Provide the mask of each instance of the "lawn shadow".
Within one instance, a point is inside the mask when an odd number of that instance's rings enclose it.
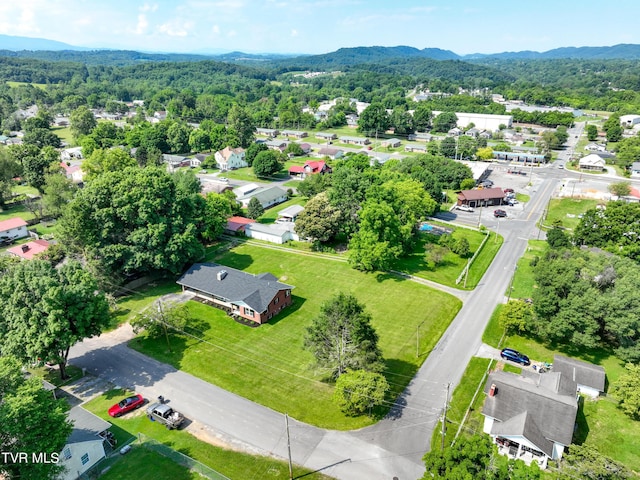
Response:
[[[267,322],[271,325],[275,325],[281,321],[285,320],[291,315],[298,311],[302,307],[306,301],[306,298],[297,296],[292,294],[292,304],[279,312],[271,319]]]
[[[406,397],[416,374],[418,370],[418,365],[397,359],[385,359],[386,370],[383,373],[392,387],[387,396],[388,400],[394,404],[391,407],[372,412],[372,417],[378,420],[385,418],[394,420],[402,418],[405,408],[407,404]]]
[[[237,253],[236,251],[228,251],[217,257],[216,260],[225,265],[239,270],[244,270],[250,266],[253,262],[253,259],[251,255]]]

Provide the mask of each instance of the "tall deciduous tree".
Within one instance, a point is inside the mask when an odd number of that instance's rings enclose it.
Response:
[[[458,118],[454,112],[442,112],[432,120],[433,128],[436,132],[446,133],[457,125]]]
[[[25,362],[33,361],[38,358],[54,361],[59,365],[61,378],[66,378],[65,369],[70,348],[79,341],[100,334],[109,321],[109,307],[104,293],[98,291],[98,287],[92,275],[77,262],[72,261],[57,269],[48,262],[40,260],[34,260],[27,262],[23,262],[8,271],[0,280],[0,328],[4,342],[0,348],[3,355],[13,355]]]
[[[236,203],[225,195],[212,192],[206,195],[206,202],[204,224],[202,235],[207,240],[214,240],[222,234],[226,225],[226,221],[233,214],[233,208],[232,203]]]
[[[22,371],[20,362],[12,356],[0,356],[0,452],[13,453],[25,452],[30,460],[33,454],[39,455],[44,454],[50,459],[62,450],[72,430],[72,424],[67,419],[68,403],[64,400],[57,400],[47,391],[42,388],[42,382],[36,378],[26,379]],[[62,465],[56,462],[10,462],[5,460],[0,467],[0,473],[6,475],[8,479],[33,480],[53,480],[58,478],[63,469]]]
[[[588,124],[586,127],[587,139],[590,141],[594,141],[597,139],[598,135],[598,130],[596,126],[592,124]]]
[[[318,366],[328,371],[330,376],[334,378],[338,377],[349,369],[379,372],[383,368],[382,355],[378,347],[378,336],[371,324],[371,318],[364,308],[353,295],[339,293],[321,306],[320,313],[312,322],[308,328],[305,337],[305,345],[315,356]]]
[[[281,154],[272,150],[266,150],[268,151],[263,151],[257,154],[253,162],[253,169],[256,176],[261,177],[268,177],[280,171],[282,167],[281,158]]]
[[[77,141],[82,135],[87,135],[97,126],[97,122],[93,114],[86,106],[82,105],[73,111],[70,116],[71,131],[75,141]]]
[[[14,185],[14,178],[18,176],[22,171],[22,165],[13,159],[6,149],[0,149],[0,207],[2,207],[11,195],[12,189]]]
[[[341,212],[331,205],[326,193],[322,192],[310,199],[305,206],[305,209],[299,214],[295,224],[295,230],[301,238],[309,238],[314,241],[323,242],[327,242],[336,236],[339,231]],[[312,177],[320,177],[320,175],[316,175]]]
[[[234,104],[229,111],[227,119],[227,124],[229,128],[235,132],[239,144],[233,146],[239,146],[243,148],[248,148],[253,143],[255,138],[254,134],[255,130],[255,125],[252,118],[242,106]]]
[[[204,251],[199,239],[198,224],[202,218],[204,210],[204,199],[198,194],[187,194],[179,190],[170,175],[162,169],[153,167],[141,169],[136,166],[117,171],[104,173],[86,185],[70,203],[60,221],[61,233],[67,243],[80,249],[92,259],[99,260],[106,273],[128,275],[153,271],[167,271],[178,274],[186,264],[201,258]]]
[[[619,378],[617,382],[613,385],[612,394],[619,398],[621,408],[627,415],[636,420],[640,419],[640,365],[628,363],[625,368],[627,370]]]
[[[82,168],[85,174],[85,180],[89,182],[99,176],[107,172],[114,172],[121,171],[126,168],[136,166],[137,164],[136,160],[131,157],[129,153],[119,148],[106,149],[95,149],[90,156],[83,161]]]
[[[56,218],[60,216],[66,206],[72,199],[76,189],[73,183],[62,174],[56,173],[45,176],[45,183],[43,189],[43,205],[46,213]]]
[[[370,136],[384,133],[391,125],[391,123],[385,107],[381,102],[374,102],[369,105],[361,114],[358,120],[358,131]]]

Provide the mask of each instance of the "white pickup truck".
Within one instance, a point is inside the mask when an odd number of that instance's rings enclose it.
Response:
[[[168,430],[178,429],[184,420],[184,416],[167,405],[160,403],[154,403],[147,408],[147,414],[150,420],[164,424]]]

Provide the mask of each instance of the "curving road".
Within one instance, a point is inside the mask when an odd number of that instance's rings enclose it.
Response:
[[[290,420],[292,458],[295,463],[343,480],[415,480],[424,474],[423,454],[430,448],[430,438],[442,411],[448,384],[451,392],[459,382],[468,362],[481,346],[481,336],[496,305],[502,303],[517,261],[523,253],[529,240],[540,234],[534,225],[563,177],[572,173],[548,168],[536,173],[538,179],[526,207],[499,224],[486,211],[482,221],[490,228],[498,228],[506,241],[476,289],[469,293],[459,313],[385,419],[373,426],[350,432],[328,431]],[[225,445],[254,453],[287,457],[284,415],[228,392],[188,374],[156,361],[128,348],[126,343],[134,336],[129,326],[124,326],[116,331],[83,342],[73,347],[69,358],[72,363],[117,385],[130,388],[152,399],[160,393],[180,408],[188,418],[196,421],[191,427]],[[580,126],[570,131],[569,148],[575,147],[575,137],[582,130]]]

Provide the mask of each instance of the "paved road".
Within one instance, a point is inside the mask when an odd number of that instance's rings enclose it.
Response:
[[[518,259],[524,251],[528,240],[539,234],[534,225],[560,181],[555,174],[549,174],[536,186],[526,207],[517,214],[500,223],[500,233],[506,238],[503,246],[477,288],[469,295],[459,313],[385,419],[373,426],[353,432],[326,431],[291,420],[293,461],[299,464],[344,480],[368,480],[381,479],[415,480],[423,474],[422,456],[429,449],[431,435],[442,410],[447,383],[453,390],[458,383],[469,360],[480,349],[482,333],[496,305],[502,302]],[[283,415],[228,392],[129,349],[126,344],[133,336],[128,326],[114,332],[86,341],[72,348],[70,358],[71,362],[118,385],[135,390],[152,399],[161,394],[199,424],[220,443],[244,450],[286,458],[286,441]],[[482,220],[490,228],[497,228],[498,221],[489,217]]]

